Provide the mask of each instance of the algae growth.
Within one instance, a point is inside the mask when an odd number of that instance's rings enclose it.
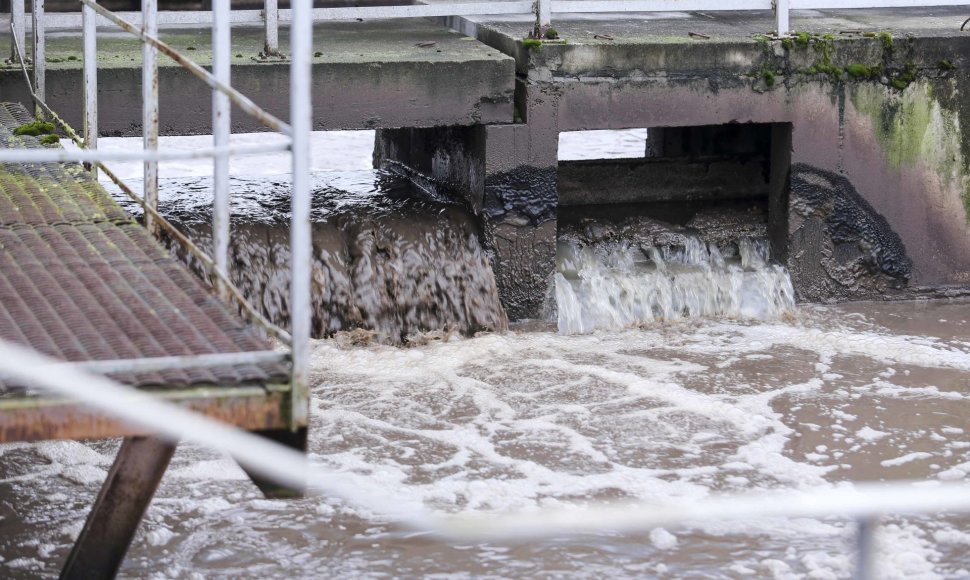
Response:
[[[53,123],[41,121],[34,121],[19,126],[14,129],[14,135],[21,136],[38,136],[52,134],[55,132],[55,127]]]

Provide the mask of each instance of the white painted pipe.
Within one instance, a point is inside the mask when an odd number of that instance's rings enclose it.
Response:
[[[230,218],[229,157],[223,153],[213,156],[213,245],[216,268],[223,276],[228,277],[228,262],[230,235]],[[227,86],[231,85],[231,34],[229,18],[230,8],[230,0],[213,0],[213,10],[214,22],[212,30],[213,61],[212,72],[217,81]],[[230,118],[231,107],[228,95],[218,90],[212,89],[212,124],[214,148],[228,147],[231,129]],[[218,292],[223,298],[227,298],[224,286],[220,280],[216,284]]]
[[[83,134],[85,147],[93,150],[97,149],[98,133],[98,91],[96,12],[89,6],[82,3],[83,53],[84,111],[84,117]],[[97,179],[98,171],[97,167],[92,165],[91,170],[95,179]]]
[[[294,19],[290,29],[291,40],[290,97],[290,123],[292,130],[291,267],[291,294],[290,301],[292,348],[291,412],[294,426],[307,426],[309,407],[308,374],[310,351],[309,347],[311,324],[311,284],[312,250],[310,218],[310,136],[312,128],[312,0],[293,0]]]
[[[149,43],[143,43],[142,93],[143,103],[143,148],[147,150],[157,150],[159,131],[158,96],[159,92],[158,79],[157,48]],[[146,160],[144,164],[143,179],[143,196],[148,206],[157,211],[158,201],[158,162],[153,160]],[[157,0],[142,0],[142,28],[145,35],[152,37],[157,37]],[[157,235],[157,226],[151,213],[145,212],[145,226],[152,235]]]

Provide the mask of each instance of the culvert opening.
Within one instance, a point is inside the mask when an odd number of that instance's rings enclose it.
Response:
[[[563,134],[560,139],[557,274],[552,290],[559,329],[564,332],[580,332],[692,317],[777,318],[793,308],[793,291],[784,266],[791,128],[789,124],[735,124],[615,131],[612,143],[606,131],[589,132],[584,146],[583,133]]]

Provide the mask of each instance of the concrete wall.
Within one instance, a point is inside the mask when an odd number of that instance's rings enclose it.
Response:
[[[788,263],[799,299],[811,302],[946,293],[948,287],[965,286],[970,280],[970,118],[966,99],[970,45],[961,38],[920,37],[896,38],[890,47],[881,37],[803,37],[804,43],[746,39],[733,42],[689,43],[614,42],[589,45],[571,40],[572,29],[560,30],[570,43],[530,49],[517,45],[517,106],[533,136],[551,151],[553,136],[563,131],[771,122],[777,128],[772,137],[772,234],[775,256]],[[478,37],[508,49],[508,36],[488,29]]]

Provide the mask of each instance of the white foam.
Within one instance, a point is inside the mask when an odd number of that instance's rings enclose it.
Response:
[[[870,443],[877,441],[889,435],[889,433],[873,429],[867,426],[860,429],[855,433],[856,437]]]
[[[903,465],[914,461],[928,459],[934,456],[930,453],[922,452],[912,452],[896,458],[881,461],[880,464],[884,467],[893,467]]]
[[[559,330],[564,334],[588,333],[600,329],[619,329],[653,322],[702,317],[707,318],[721,317],[765,320],[778,318],[794,309],[794,293],[787,273],[782,267],[768,264],[768,246],[764,240],[739,240],[740,261],[726,263],[718,246],[705,244],[697,238],[688,237],[682,249],[650,247],[646,249],[624,242],[607,242],[585,247],[568,240],[559,242],[557,259],[558,267],[554,279],[555,306]]]

